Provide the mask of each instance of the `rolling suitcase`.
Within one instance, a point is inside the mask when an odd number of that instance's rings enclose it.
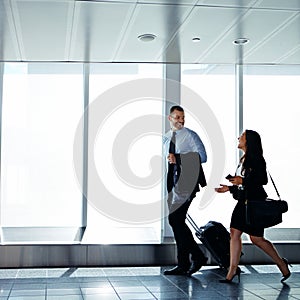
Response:
[[[205,247],[210,252],[212,256],[220,267],[226,269],[230,266],[230,234],[227,230],[221,223],[214,221],[210,221],[205,225],[199,228],[194,221],[188,213],[187,218],[188,221],[195,230],[195,234]]]

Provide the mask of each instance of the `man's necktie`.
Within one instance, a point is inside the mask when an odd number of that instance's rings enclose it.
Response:
[[[171,191],[173,187],[175,182],[174,178],[174,174],[177,168],[176,164],[170,164],[169,162],[168,166],[167,183],[167,189],[169,193]],[[169,153],[175,154],[175,152],[176,136],[175,138],[176,133],[174,130],[173,132],[169,147]]]
[[[174,130],[172,136],[169,147],[169,153],[175,154],[175,148],[176,140],[176,136],[175,138],[176,133]]]

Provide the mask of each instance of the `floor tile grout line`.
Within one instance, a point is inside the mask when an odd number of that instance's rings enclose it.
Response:
[[[116,290],[109,277],[109,275],[107,278],[115,293],[119,300],[121,300],[121,298]]]
[[[241,285],[235,290],[240,293],[239,288],[244,291],[260,299],[268,300],[270,298],[259,293],[260,290],[269,290],[278,296],[290,297],[292,299],[300,298],[297,294],[293,294],[293,289],[298,290],[300,286],[298,282],[299,270],[299,265],[293,273],[295,277],[291,276],[290,286],[291,294],[288,289],[285,290],[283,285],[280,289],[280,278],[278,278],[278,274],[272,271],[268,273],[269,269],[267,265],[266,268],[262,269],[257,272],[259,276],[257,280],[255,275],[251,278],[249,277],[250,281],[247,281],[247,277],[245,276],[245,283],[250,285],[249,287]],[[154,288],[152,292],[149,285],[147,285],[147,280],[142,280],[146,277],[150,276],[155,276],[155,280],[170,284],[172,286],[178,291],[182,292],[185,297],[189,297],[189,290],[182,285],[179,281],[176,284],[176,280],[171,280],[175,277],[166,276],[162,275],[163,267],[159,267],[159,269],[155,271],[155,275],[149,275],[146,273],[150,270],[136,270],[134,268],[122,268],[124,272],[124,276],[121,274],[119,277],[122,282],[122,277],[127,277],[125,280],[132,278],[139,283],[136,284],[144,287],[151,296],[157,299]],[[47,292],[49,280],[49,274],[48,270],[41,270],[41,277],[37,277],[37,273],[32,272],[32,277],[30,277],[30,272],[21,272],[25,269],[19,269],[15,272],[9,274],[14,275],[10,277],[4,283],[8,283],[8,294],[6,299],[12,298],[12,292],[18,283],[23,284],[21,283],[37,284],[41,279],[43,284],[45,293],[43,298],[47,300],[48,294]],[[95,279],[105,279],[109,283],[118,299],[122,298],[117,291],[111,278],[114,277],[113,267],[111,274],[105,274],[103,268],[98,268],[100,272],[103,271],[100,276],[95,276]],[[199,275],[200,284],[205,282],[209,278],[222,276],[214,269],[208,269],[206,274],[200,274]],[[80,283],[90,281],[82,281],[80,277],[85,278],[77,273],[74,278],[69,277],[66,279],[71,279],[71,283],[74,283],[73,279],[75,280],[81,292],[75,295],[79,295],[83,300],[85,296]],[[214,285],[211,290],[213,292],[219,292]],[[57,280],[58,285],[60,277],[55,277]],[[189,278],[180,282],[188,282]],[[247,276],[253,273],[247,272]],[[256,284],[259,288],[254,289]],[[263,281],[266,277],[268,280]],[[202,281],[202,275],[204,280],[203,282]],[[197,294],[195,299],[198,299]],[[44,271],[46,275],[44,276]],[[197,286],[196,281],[195,284]]]

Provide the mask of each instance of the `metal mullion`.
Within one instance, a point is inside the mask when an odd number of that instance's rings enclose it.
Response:
[[[2,62],[0,62],[0,193],[2,189],[2,167],[2,112],[3,94],[3,85],[4,67],[4,63]],[[0,226],[2,226],[1,210],[1,206],[2,202],[1,193],[0,194]],[[2,240],[2,235],[0,235],[0,243]]]
[[[243,106],[244,102],[243,95],[244,95],[243,86],[244,88],[243,81],[243,67],[242,58],[240,62],[240,63],[236,64],[235,69],[235,80],[236,84],[235,88],[236,102],[236,136],[237,138],[241,135],[244,130],[244,126],[243,122],[244,116],[243,114],[244,110]],[[236,158],[238,164],[239,160],[241,154],[240,151],[242,150],[237,149],[236,152]],[[241,50],[240,52],[239,52],[242,57],[243,53]],[[243,46],[238,46],[241,47]]]
[[[84,63],[83,66],[83,105],[84,112],[83,131],[83,158],[82,156],[83,162],[83,167],[82,198],[82,227],[86,229],[87,223],[87,206],[88,184],[88,133],[89,109],[88,111],[89,101],[89,85],[90,67],[89,63]]]
[[[163,76],[164,82],[164,88],[163,95],[164,93],[163,114],[164,118],[163,123],[163,134],[168,131],[170,126],[169,122],[166,117],[169,113],[169,110],[171,106],[176,104],[180,105],[181,101],[181,64],[164,64],[164,72]],[[165,216],[162,220],[161,229],[162,227],[162,240],[167,237],[173,237],[173,233],[169,224]],[[164,179],[162,183],[162,199],[164,199],[166,187],[166,180]],[[166,201],[162,201],[162,209],[163,217],[167,209],[167,205]],[[162,165],[163,167],[162,174],[165,174],[165,162],[163,157],[163,161]]]

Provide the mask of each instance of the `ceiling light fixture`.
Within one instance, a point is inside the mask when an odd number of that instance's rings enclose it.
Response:
[[[239,38],[235,40],[234,39],[233,44],[238,45],[244,45],[248,43],[249,41],[249,39],[247,38]]]
[[[200,40],[200,37],[195,37],[191,40],[196,43],[196,42],[200,42],[201,38]]]
[[[143,35],[139,35],[138,38],[139,40],[144,42],[148,42],[152,41],[156,39],[156,35],[152,34],[141,34]]]

